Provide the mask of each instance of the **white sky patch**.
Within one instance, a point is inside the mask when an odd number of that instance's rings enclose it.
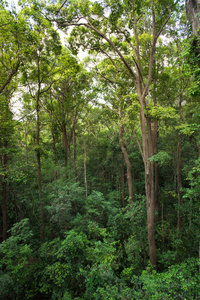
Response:
[[[19,120],[21,117],[21,110],[23,106],[21,100],[22,95],[21,91],[17,91],[19,92],[16,92],[14,96],[11,98],[10,107],[13,114],[14,121],[15,120]]]

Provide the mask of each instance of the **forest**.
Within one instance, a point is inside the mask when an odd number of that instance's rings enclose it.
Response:
[[[0,202],[1,206],[0,221],[0,300],[42,299],[125,300],[152,299],[157,300],[178,299],[183,300],[200,299],[200,93],[200,5],[198,0],[31,0],[9,1],[0,0]]]

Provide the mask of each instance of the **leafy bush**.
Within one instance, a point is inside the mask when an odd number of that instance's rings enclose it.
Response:
[[[34,295],[35,291],[37,293],[34,289],[35,273],[37,266],[35,263],[35,261],[31,244],[32,239],[33,235],[30,229],[28,219],[24,219],[17,223],[13,226],[11,230],[11,235],[6,241],[2,242],[0,249],[0,261],[3,270],[0,276],[0,283],[4,288],[2,296],[9,297],[9,295],[16,295],[16,299],[23,299],[23,297],[27,298],[27,299]]]
[[[168,268],[168,270],[162,273],[158,273],[150,268],[143,272],[141,278],[143,284],[143,288],[145,296],[144,299],[160,300],[165,299],[175,300],[175,299],[179,300],[188,299],[200,299],[200,285],[198,265],[200,264],[199,260],[193,259],[188,260],[184,262],[179,265],[174,265]]]

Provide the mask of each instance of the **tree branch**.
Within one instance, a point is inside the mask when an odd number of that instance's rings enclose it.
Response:
[[[12,71],[5,82],[4,83],[0,88],[0,94],[2,93],[6,86],[10,83],[12,78],[14,77],[12,76],[15,76],[18,71],[20,64],[20,62],[18,61],[16,66],[15,69],[12,70]]]
[[[167,18],[163,24],[162,25],[160,29],[156,35],[155,24],[153,24],[153,40],[151,50],[149,61],[149,71],[146,85],[142,95],[143,101],[148,93],[149,87],[151,82],[152,74],[153,60],[155,49],[156,44],[157,40],[161,33],[163,29],[169,20],[171,16],[171,11],[169,8],[169,14]],[[152,11],[153,23],[155,22],[155,15],[154,8],[154,4],[152,4]]]

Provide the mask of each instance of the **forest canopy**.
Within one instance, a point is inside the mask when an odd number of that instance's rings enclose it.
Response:
[[[22,0],[18,3],[0,0],[0,201],[1,205],[0,224],[0,299],[7,299],[158,299],[200,299],[200,293],[200,123],[200,76],[199,3],[195,0],[178,1],[170,0],[147,1],[81,0]]]

